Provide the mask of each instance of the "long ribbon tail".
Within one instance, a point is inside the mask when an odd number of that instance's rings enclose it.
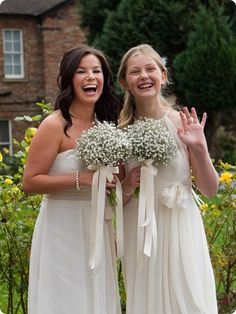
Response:
[[[155,170],[153,166],[149,165],[146,170],[145,186],[146,194],[145,192],[146,200],[146,207],[147,217],[145,222],[144,225],[146,224],[144,247],[144,254],[150,257],[151,255],[152,246],[153,242],[153,238],[157,231],[156,230],[156,223],[153,222],[153,219],[155,219],[154,200],[154,180]]]
[[[197,194],[192,187],[191,191],[192,191],[193,198],[194,196],[195,201],[197,204],[199,206],[203,204],[204,204],[204,202]]]
[[[137,264],[138,270],[141,270],[143,266],[143,253],[144,237],[145,233],[143,223],[144,225],[145,217],[145,183],[144,179],[145,167],[141,165],[140,182],[139,202],[138,211],[137,231]]]
[[[118,173],[119,170],[118,167],[105,166],[98,169],[95,173],[93,177],[92,187],[91,216],[90,242],[90,252],[89,265],[92,270],[98,267],[101,261],[102,256],[102,252],[104,240],[104,235],[103,231],[104,227],[104,218],[106,198],[106,180],[108,179],[109,182],[111,182],[113,178],[113,173]],[[119,184],[118,191],[118,200],[120,212],[122,212],[121,208],[122,196],[121,187]],[[119,212],[119,219],[122,219],[123,223],[123,216],[121,217]],[[122,250],[122,247],[119,249]]]
[[[106,171],[105,167],[99,170],[100,174],[99,179],[98,189],[97,200],[97,207],[95,203],[95,208],[92,210],[96,212],[95,225],[95,229],[91,231],[94,238],[94,245],[92,253],[90,265],[91,269],[95,269],[100,263],[102,254],[103,238],[104,215],[105,207],[105,199],[106,177]],[[92,201],[92,205],[96,202]]]
[[[90,250],[89,265],[92,269],[93,259],[94,261],[95,243],[95,238],[96,232],[95,234],[96,222],[96,217],[97,205],[98,187],[99,177],[100,171],[98,170],[94,173],[92,183],[92,190],[91,205],[90,232]]]
[[[122,191],[122,187],[118,177],[116,177],[117,181],[116,186],[116,198],[117,202],[116,209],[116,218],[117,236],[117,257],[119,258],[123,257],[124,253],[124,240],[123,221],[123,206]]]
[[[154,255],[157,248],[157,226],[155,217],[154,200],[154,177],[157,171],[152,164],[152,160],[147,160],[144,165],[141,166],[140,185],[139,203],[138,214],[138,222],[137,249],[138,267],[139,271],[143,266],[143,254],[149,257],[151,256],[152,248],[155,245],[154,251]]]

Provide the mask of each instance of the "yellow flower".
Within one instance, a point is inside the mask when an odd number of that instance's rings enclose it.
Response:
[[[25,136],[28,137],[32,137],[36,134],[37,130],[37,128],[33,127],[31,127],[27,129],[25,133]]]
[[[13,183],[13,182],[10,178],[6,178],[4,182],[8,185],[12,185]]]
[[[3,151],[5,154],[9,154],[9,149],[5,147],[4,146]]]
[[[16,186],[12,188],[13,195],[14,194],[19,194],[17,193],[21,190]],[[0,314],[1,314],[1,313],[0,312]]]
[[[220,161],[220,166],[222,167],[226,170],[232,168],[232,165],[226,162],[225,163],[222,161]]]
[[[220,177],[219,180],[220,182],[224,182],[231,183],[233,175],[229,172],[223,172]]]
[[[204,212],[208,210],[209,208],[208,204],[206,203],[204,203],[200,205],[200,210],[201,208]]]
[[[0,162],[2,162],[3,161],[3,157],[0,151]]]

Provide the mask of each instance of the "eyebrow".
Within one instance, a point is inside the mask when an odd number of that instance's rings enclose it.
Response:
[[[99,69],[103,68],[101,67],[103,66],[95,66],[91,68],[95,69],[98,68]],[[86,69],[86,67],[78,66],[78,68],[82,69]]]
[[[146,64],[145,67],[156,65],[156,63],[154,62],[152,63]],[[128,68],[131,69],[140,68],[140,66],[137,66],[135,65]]]

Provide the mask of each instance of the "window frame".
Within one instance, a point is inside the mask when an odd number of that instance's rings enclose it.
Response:
[[[24,67],[23,48],[23,33],[21,29],[15,28],[5,28],[2,30],[3,46],[3,54],[4,72],[4,78],[7,79],[23,79],[25,78]],[[12,31],[10,32],[18,31],[20,36],[20,51],[18,52],[14,51],[8,52],[10,51],[5,51],[5,47],[6,41],[7,43],[5,32],[8,31]],[[20,64],[21,74],[7,74],[5,71],[6,62],[5,57],[6,54],[11,55],[9,56],[16,55],[20,55]],[[14,43],[14,41],[12,37],[10,43]],[[14,66],[14,62],[8,65],[13,66]]]
[[[4,118],[0,118],[0,122],[3,121],[7,121],[8,123],[8,127],[9,141],[7,142],[1,142],[0,140],[0,145],[3,146],[1,145],[6,145],[6,146],[8,145],[10,155],[14,154],[13,153],[12,137],[12,121],[10,119]]]

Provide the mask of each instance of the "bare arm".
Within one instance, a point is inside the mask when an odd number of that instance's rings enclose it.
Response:
[[[194,176],[196,180],[197,187],[201,193],[208,197],[213,197],[216,193],[218,188],[219,180],[218,175],[211,161],[209,154],[205,137],[204,132],[204,128],[206,121],[206,113],[203,114],[202,122],[199,122],[195,109],[196,108],[191,108],[191,115],[187,108],[184,108],[182,112],[180,112],[180,116],[182,123],[182,127],[178,128],[178,132],[179,136],[183,143],[187,145],[189,153],[190,161]]]
[[[130,172],[126,174],[124,166],[120,166],[120,169],[119,178],[122,183],[123,203],[124,205],[127,204],[131,197],[136,187],[139,187],[140,183],[140,167],[134,167]]]

